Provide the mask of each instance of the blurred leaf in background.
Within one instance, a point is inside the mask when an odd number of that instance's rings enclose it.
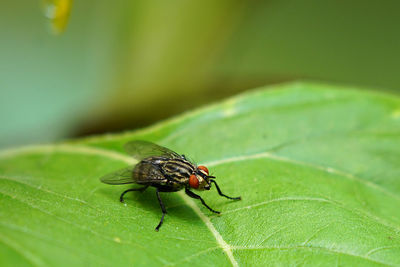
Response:
[[[275,1],[159,1],[74,1],[67,29],[61,36],[50,35],[45,28],[49,22],[41,10],[41,1],[4,2],[0,11],[0,119],[1,125],[0,146],[57,140],[70,136],[140,127],[192,108],[253,87],[275,82],[305,78],[320,79],[386,89],[398,93],[400,59],[398,26],[400,22],[398,1],[361,1],[343,2],[307,0]]]
[[[87,113],[104,93],[98,83],[98,76],[104,76],[106,63],[102,57],[96,55],[99,50],[104,54],[104,48],[96,43],[91,36],[91,31],[95,26],[90,24],[94,19],[94,13],[90,6],[82,6],[77,2],[71,16],[71,22],[66,33],[56,37],[49,34],[46,27],[47,20],[42,12],[41,1],[24,1],[16,2],[12,1],[2,4],[0,11],[0,30],[2,38],[0,44],[1,57],[0,68],[0,115],[1,127],[0,146],[6,146],[34,142],[52,141],[72,134],[76,125],[82,118],[82,114]]]

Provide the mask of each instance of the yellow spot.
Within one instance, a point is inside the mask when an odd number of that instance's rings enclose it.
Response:
[[[121,243],[121,239],[118,237],[114,237],[113,240],[117,243]]]
[[[392,114],[392,116],[395,120],[396,119],[400,118],[400,109],[395,110]]]
[[[43,0],[43,3],[45,15],[49,20],[49,24],[51,32],[56,35],[60,34],[65,31],[68,22],[71,9],[72,5],[72,0]]]

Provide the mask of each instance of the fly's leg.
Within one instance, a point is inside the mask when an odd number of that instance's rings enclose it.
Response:
[[[185,193],[190,197],[195,199],[199,199],[205,207],[206,207],[211,211],[215,213],[220,214],[220,212],[218,211],[216,211],[209,207],[200,196],[196,194],[189,190],[190,189],[185,188]]]
[[[241,199],[240,195],[239,197],[230,197],[224,194],[223,194],[215,180],[210,180],[211,182],[215,184],[216,187],[219,194],[220,195],[229,199],[236,200],[241,200]]]
[[[146,187],[138,188],[128,189],[123,192],[120,196],[120,202],[123,203],[124,201],[124,199],[123,198],[126,193],[132,191],[138,191],[142,192],[149,186],[144,186]]]
[[[164,217],[167,212],[163,203],[160,196],[158,188],[157,187],[156,193],[161,209],[163,214],[162,215],[161,219],[159,223],[155,229],[155,231],[159,231],[159,229],[162,225],[163,223]]]

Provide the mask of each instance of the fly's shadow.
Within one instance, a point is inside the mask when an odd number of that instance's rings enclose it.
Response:
[[[99,194],[103,195],[107,200],[110,200],[110,205],[116,206],[117,204],[123,211],[126,207],[131,210],[130,212],[135,210],[135,206],[141,210],[146,210],[153,213],[158,215],[160,212],[160,206],[157,200],[156,192],[155,188],[149,187],[143,191],[134,191],[126,193],[123,198],[124,202],[122,204],[120,201],[116,202],[117,198],[118,200],[121,194],[121,188],[119,188],[111,191],[104,188],[98,190]],[[194,223],[198,222],[197,217],[192,209],[185,204],[181,196],[174,194],[170,194],[161,192],[160,194],[163,202],[168,210],[168,214],[172,215],[174,217],[178,217],[184,221],[189,221],[190,223]],[[141,186],[135,186],[133,187],[126,187],[122,188],[126,190],[129,189],[139,189]]]

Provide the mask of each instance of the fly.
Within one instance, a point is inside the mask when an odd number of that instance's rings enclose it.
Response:
[[[240,200],[242,197],[230,197],[222,193],[222,192],[215,180],[216,176],[210,176],[207,167],[201,165],[199,166],[191,162],[183,155],[181,155],[169,149],[150,142],[137,140],[126,143],[124,146],[125,151],[134,158],[139,161],[136,165],[119,170],[104,176],[100,180],[104,183],[113,185],[128,184],[137,184],[141,186],[140,188],[133,188],[125,190],[120,196],[120,202],[124,202],[124,196],[127,192],[134,191],[145,191],[149,186],[156,187],[156,195],[162,211],[162,216],[160,221],[155,229],[157,232],[163,223],[164,217],[167,212],[160,196],[160,192],[174,192],[185,189],[185,192],[189,197],[200,200],[202,204],[212,212],[219,214],[221,213],[208,206],[200,196],[191,191],[191,189],[202,190],[209,190],[214,183],[219,195],[234,200]]]

